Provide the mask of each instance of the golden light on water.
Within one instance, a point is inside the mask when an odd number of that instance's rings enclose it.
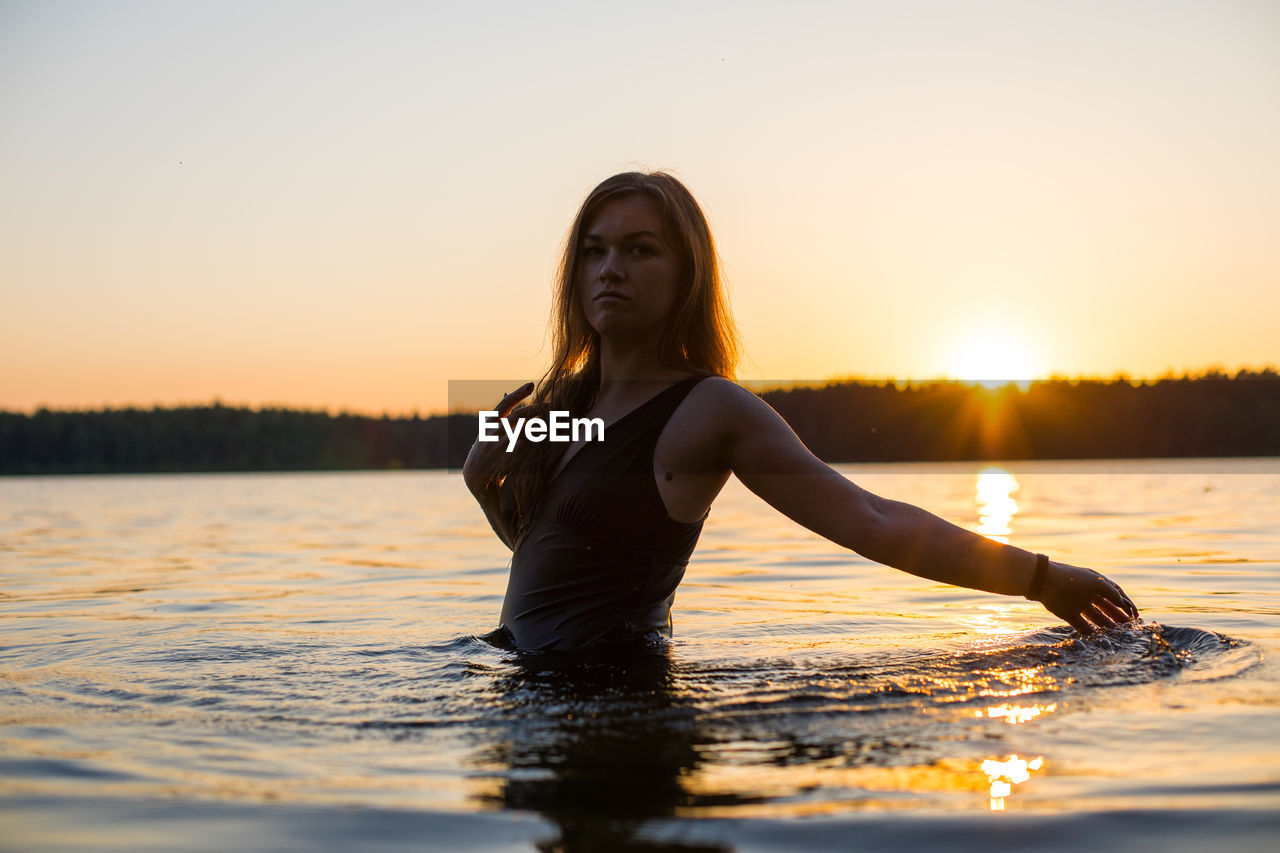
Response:
[[[1007,544],[1011,529],[1011,521],[1018,511],[1018,505],[1012,496],[1019,488],[1018,480],[1011,474],[998,466],[991,466],[980,471],[977,478],[975,496],[979,518],[978,532],[990,538]]]
[[[1006,704],[988,707],[983,711],[976,711],[974,716],[978,718],[986,717],[992,719],[1001,719],[1008,724],[1013,725],[1027,722],[1043,715],[1053,713],[1057,708],[1057,703],[1046,705],[1036,705],[1024,706],[1012,704]]]
[[[990,759],[983,761],[981,766],[989,781],[990,809],[994,811],[1003,811],[1005,807],[1005,799],[1012,794],[1013,786],[1028,781],[1032,771],[1039,771],[1045,764],[1042,756],[1029,760],[1021,759],[1017,754],[1013,754],[1005,761]]]
[[[1007,604],[997,602],[978,606],[960,618],[969,629],[976,633],[991,636],[1005,635],[1017,630],[1021,624],[1017,619],[1026,609],[1022,604]]]
[[[1008,698],[1059,689],[1053,679],[1045,674],[1043,665],[990,672],[978,672],[975,679],[981,686],[974,690],[974,694],[981,697]]]
[[[800,766],[735,765],[710,762],[681,777],[681,788],[695,799],[710,803],[721,799],[723,803],[694,805],[677,808],[678,817],[777,817],[822,814],[840,814],[855,808],[877,810],[907,807],[910,800],[884,799],[873,794],[890,792],[929,798],[933,795],[959,795],[963,798],[986,796],[990,811],[1005,811],[1005,800],[1012,795],[1016,786],[1029,780],[1034,772],[1044,769],[1046,762],[1042,756],[1025,760],[1015,753],[1004,759],[992,758],[980,761],[953,757],[926,764],[899,766],[845,766],[840,759]],[[806,803],[802,802],[805,791],[845,789],[845,797]]]

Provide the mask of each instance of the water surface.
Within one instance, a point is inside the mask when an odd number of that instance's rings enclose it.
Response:
[[[1273,661],[1280,634],[1280,459],[837,466],[848,477],[881,495],[916,503],[976,531],[1103,572],[1121,583],[1143,610],[1146,626],[1084,641],[1033,603],[938,585],[871,563],[796,526],[732,481],[713,509],[674,608],[676,640],[665,659],[603,662],[504,653],[474,638],[497,625],[508,557],[454,472],[12,478],[0,480],[0,843],[19,850],[53,847],[163,849],[381,847],[706,850],[838,846],[850,836],[983,850],[993,839],[1052,848],[1082,831],[1173,848],[1255,849],[1280,831],[1280,676]]]

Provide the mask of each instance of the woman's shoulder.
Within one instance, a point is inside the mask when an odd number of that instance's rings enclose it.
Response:
[[[690,374],[689,379],[698,378],[692,391],[707,399],[713,399],[719,402],[726,402],[754,400],[759,402],[760,398],[746,387],[731,379],[717,374]]]
[[[717,461],[718,469],[732,470],[743,449],[759,446],[770,449],[787,448],[789,442],[798,442],[793,433],[778,414],[761,397],[737,382],[723,376],[711,375],[697,382],[674,413],[663,440],[663,448],[672,466],[693,470],[710,458]]]
[[[708,427],[727,428],[758,416],[762,408],[769,409],[768,404],[753,392],[737,382],[724,376],[704,374],[693,386],[688,394],[682,407],[689,417]]]

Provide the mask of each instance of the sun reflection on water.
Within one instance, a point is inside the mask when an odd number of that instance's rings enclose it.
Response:
[[[709,762],[681,776],[680,784],[690,803],[675,810],[682,817],[769,817],[842,813],[854,808],[876,810],[899,808],[913,797],[926,799],[933,795],[960,795],[960,799],[981,808],[979,797],[986,797],[989,811],[1006,811],[1006,799],[1013,795],[1015,786],[1028,781],[1033,773],[1044,769],[1047,762],[1042,755],[1027,760],[1014,753],[1003,759],[996,757],[983,760],[948,757],[926,764],[911,764],[896,766],[847,766],[840,757],[802,765],[738,765]],[[843,794],[826,799],[806,799],[806,793],[821,790]],[[909,798],[899,801],[872,796],[889,791]]]
[[[993,719],[1001,719],[1008,724],[1016,725],[1056,711],[1057,707],[1056,702],[1048,705],[1035,705],[1025,706],[1013,704],[1005,704],[986,708],[985,712],[977,710],[973,715],[978,718],[986,717]]]
[[[1020,758],[1016,753],[1004,761],[990,759],[983,761],[981,766],[989,781],[990,811],[1004,811],[1006,798],[1012,794],[1013,786],[1030,780],[1031,771],[1041,770],[1044,764],[1043,756],[1028,760]]]
[[[1018,623],[1015,618],[1026,609],[1021,604],[1006,604],[997,602],[981,605],[975,608],[961,620],[975,633],[992,636],[1008,634],[1018,629]]]
[[[978,532],[990,538],[1007,544],[1013,516],[1018,512],[1018,505],[1011,495],[1019,489],[1019,484],[1014,476],[1000,467],[992,466],[980,471],[977,478],[975,495],[979,516]]]
[[[1033,666],[986,673],[978,673],[976,680],[980,687],[975,691],[977,696],[1012,697],[1058,689],[1056,682],[1045,674],[1044,666]],[[991,682],[982,676],[992,676]]]

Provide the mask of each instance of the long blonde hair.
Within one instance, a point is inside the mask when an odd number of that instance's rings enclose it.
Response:
[[[658,357],[663,365],[732,378],[741,347],[732,317],[714,241],[705,215],[688,189],[677,179],[663,172],[628,172],[612,176],[593,188],[581,205],[566,238],[558,269],[552,313],[552,360],[538,383],[530,403],[520,415],[540,415],[554,409],[580,415],[591,408],[600,384],[600,335],[589,325],[577,290],[578,260],[583,230],[607,201],[641,192],[656,201],[671,243],[679,253],[684,281],[658,344]],[[511,478],[519,540],[523,538],[538,502],[564,449],[560,444],[521,442],[498,476]]]

